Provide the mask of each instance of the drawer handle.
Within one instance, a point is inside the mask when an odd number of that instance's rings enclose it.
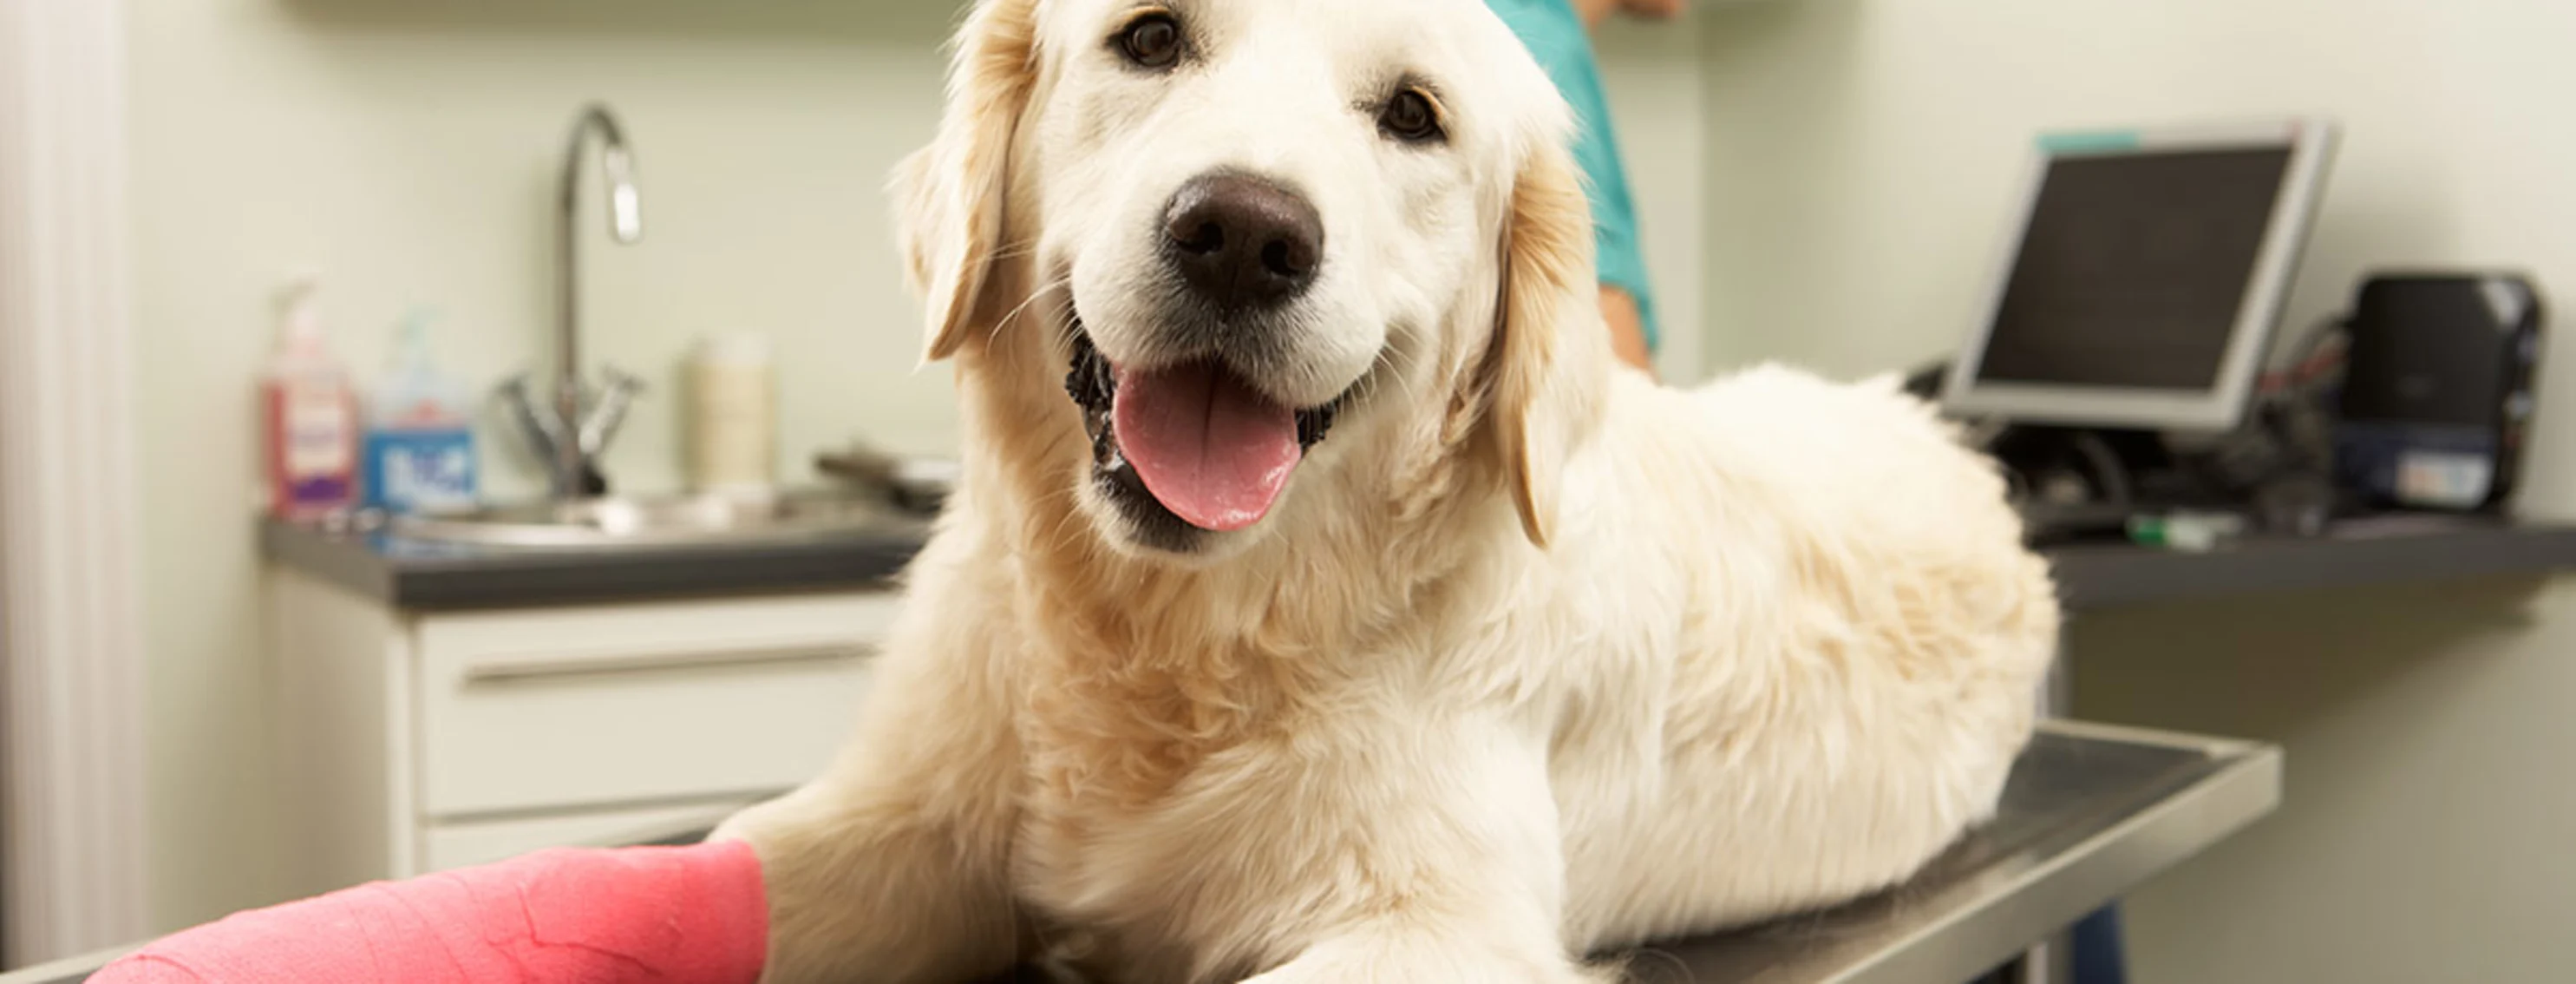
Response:
[[[841,662],[862,659],[875,653],[875,647],[863,644],[847,644],[722,650],[516,658],[505,661],[470,665],[463,671],[466,683],[496,683],[536,679],[619,674],[702,667],[722,667],[819,662]]]

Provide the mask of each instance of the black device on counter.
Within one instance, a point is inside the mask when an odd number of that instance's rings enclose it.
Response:
[[[2544,314],[2540,294],[2526,278],[2508,273],[2410,273],[2373,276],[2362,285],[2348,323],[2347,354],[2335,428],[2336,473],[2346,492],[2373,507],[2468,512],[2498,511],[2514,488],[2535,403],[2534,375],[2540,352]]]

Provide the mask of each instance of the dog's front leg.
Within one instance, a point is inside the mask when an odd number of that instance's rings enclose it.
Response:
[[[1443,720],[1438,716],[1397,722],[1382,734],[1354,737],[1344,754],[1312,761],[1326,773],[1300,776],[1300,783],[1333,790],[1331,797],[1302,804],[1308,828],[1335,831],[1328,841],[1311,845],[1332,861],[1334,892],[1300,952],[1247,984],[1598,984],[1616,975],[1587,968],[1567,951],[1561,936],[1564,878],[1561,832],[1547,772],[1545,742],[1498,722]]]
[[[1004,657],[1000,630],[985,620],[945,617],[939,591],[915,589],[880,665],[856,737],[825,774],[784,797],[749,808],[723,823],[713,837],[750,842],[762,862],[770,914],[766,984],[953,984],[1001,972],[1017,961],[1019,929],[1007,877],[1009,845],[1014,834],[1019,753],[993,663]]]

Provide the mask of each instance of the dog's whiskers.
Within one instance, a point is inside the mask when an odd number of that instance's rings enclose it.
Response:
[[[1070,295],[1060,292],[1071,284],[1070,274],[1055,279],[1033,291],[1010,311],[996,321],[988,336],[987,342],[999,335],[1000,331],[1040,300],[1052,296],[1058,297],[1063,307],[1050,313],[1060,316],[1070,310]]]
[[[1068,546],[1083,547],[1087,552],[1091,545],[1087,542],[1077,542],[1074,535],[1076,531],[1074,524],[1080,513],[1078,486],[1069,485],[1049,491],[1037,501],[1042,504],[1050,504],[1059,499],[1064,500],[1065,506],[1058,521],[1045,537],[1045,541],[1050,549],[1062,549]]]
[[[1375,367],[1400,375],[1410,373],[1415,366],[1405,361],[1416,357],[1391,345],[1380,349],[1375,361]]]
[[[996,249],[988,255],[987,262],[993,262],[1014,259],[1034,253],[1038,246],[1038,239],[1031,238]]]

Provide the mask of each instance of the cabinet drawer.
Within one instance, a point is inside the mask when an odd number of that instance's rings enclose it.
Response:
[[[498,821],[449,823],[427,827],[422,833],[422,871],[405,873],[401,877],[500,861],[538,850],[559,847],[614,847],[650,842],[705,831],[754,801],[742,800],[693,805],[567,814]]]
[[[871,655],[895,614],[896,595],[872,593],[432,616],[416,623],[420,811],[438,817],[763,795],[797,785],[820,770],[851,730]]]

